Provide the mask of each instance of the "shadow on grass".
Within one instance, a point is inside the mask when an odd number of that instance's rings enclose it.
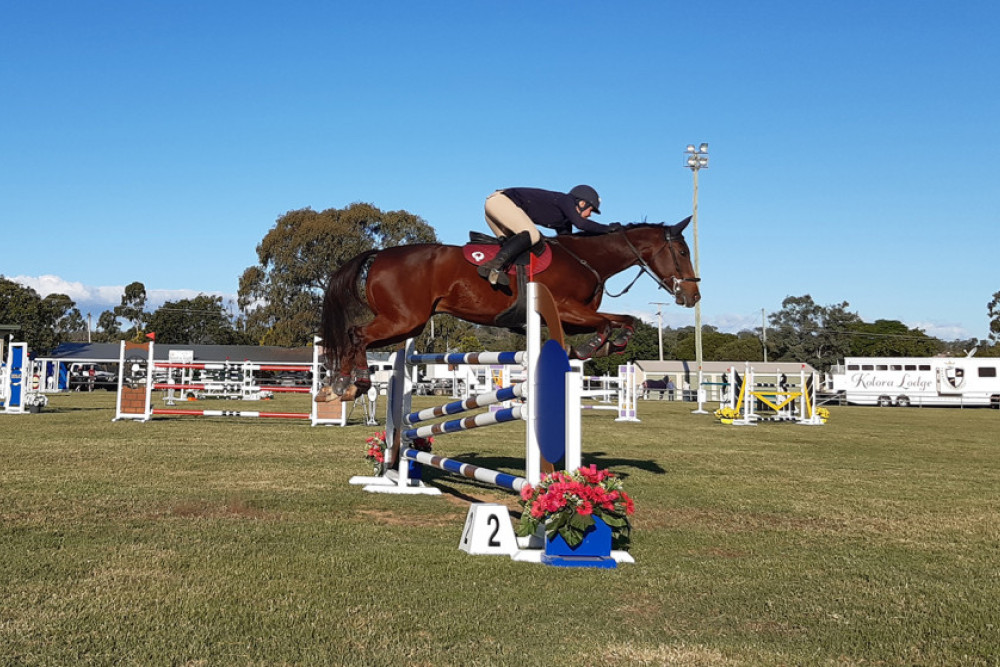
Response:
[[[506,490],[491,484],[424,465],[423,481],[437,487],[443,492],[460,501],[470,503],[483,502],[482,498],[471,494],[476,490]],[[593,464],[602,469],[610,469],[623,480],[629,477],[628,467],[658,475],[666,474],[666,470],[653,460],[640,460],[617,457],[609,457],[606,452],[588,452],[583,454],[583,466]],[[524,475],[524,459],[502,456],[482,456],[475,452],[464,452],[447,456],[458,461],[483,468],[519,475]],[[511,516],[517,519],[521,514],[511,509]],[[517,493],[510,491],[512,498],[517,499]]]

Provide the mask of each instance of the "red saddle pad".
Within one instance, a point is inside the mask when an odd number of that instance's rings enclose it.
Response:
[[[474,244],[470,243],[462,247],[464,258],[469,262],[477,266],[481,265],[486,262],[495,257],[501,246],[492,244]],[[541,256],[534,257],[533,261],[535,274],[541,273],[551,265],[552,253],[551,248],[546,242]],[[513,275],[516,267],[512,265],[508,271],[508,274]]]

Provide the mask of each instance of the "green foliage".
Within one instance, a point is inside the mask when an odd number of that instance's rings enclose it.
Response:
[[[879,357],[905,356],[920,357],[932,356],[942,350],[941,341],[926,335],[921,329],[911,329],[901,322],[894,320],[877,320],[873,323],[856,322],[849,325],[848,330],[855,333],[850,338],[850,355],[856,356]]]
[[[95,337],[99,342],[111,342],[121,340],[121,329],[118,319],[113,311],[103,311],[98,318],[98,331]]]
[[[309,208],[290,211],[282,215],[257,247],[258,265],[247,268],[240,277],[238,291],[240,308],[243,313],[247,332],[252,339],[262,344],[289,346],[310,344],[318,327],[322,295],[331,275],[345,262],[364,251],[404,244],[436,241],[436,236],[432,228],[421,218],[405,211],[384,212],[369,203],[355,203],[344,209],[330,208],[319,213]]]
[[[819,306],[808,294],[800,297],[787,297],[782,303],[782,310],[771,315],[768,337],[769,360],[794,361],[807,363],[822,371],[827,370],[850,352],[850,327],[861,322],[860,316],[847,311],[849,304],[845,302],[830,306]]]
[[[114,307],[113,311],[114,315],[131,323],[131,327],[125,334],[130,338],[140,338],[145,330],[145,326],[148,316],[145,310],[147,295],[143,283],[136,281],[126,286],[119,306]]]
[[[87,325],[80,311],[75,307],[75,303],[67,295],[59,294],[51,294],[43,298],[43,302],[53,314],[63,313],[57,317],[54,326],[57,336],[62,340],[70,340],[77,339],[86,340]]]
[[[1000,344],[1000,291],[994,293],[991,300],[987,305],[987,309],[990,320],[989,323],[989,338],[995,344]]]
[[[156,332],[157,342],[176,344],[204,344],[227,345],[246,343],[243,337],[235,330],[223,304],[222,297],[201,294],[192,299],[184,299],[174,302],[166,302],[148,318],[148,331]]]
[[[20,326],[20,331],[15,332],[15,340],[26,342],[32,354],[47,354],[65,339],[66,335],[76,327],[82,319],[74,306],[74,302],[65,295],[50,295],[44,299],[33,289],[0,276],[0,324]]]

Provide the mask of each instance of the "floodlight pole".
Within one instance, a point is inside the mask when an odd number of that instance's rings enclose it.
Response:
[[[693,174],[693,193],[692,216],[694,247],[694,266],[695,276],[700,278],[699,244],[698,225],[698,178],[700,169],[707,168],[709,160],[707,143],[702,143],[697,147],[693,144],[689,144],[685,150],[686,159],[685,166],[691,169]],[[698,409],[692,412],[696,414],[708,414],[702,407],[703,398],[702,391],[702,371],[703,367],[701,307],[700,299],[695,305],[695,343],[696,363],[698,375],[697,380],[697,391]]]

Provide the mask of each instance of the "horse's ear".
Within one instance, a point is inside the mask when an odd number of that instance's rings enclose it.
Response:
[[[665,227],[667,240],[670,240],[676,237],[681,237],[683,230],[688,226],[693,216],[689,216],[680,222],[673,225],[668,225]]]

